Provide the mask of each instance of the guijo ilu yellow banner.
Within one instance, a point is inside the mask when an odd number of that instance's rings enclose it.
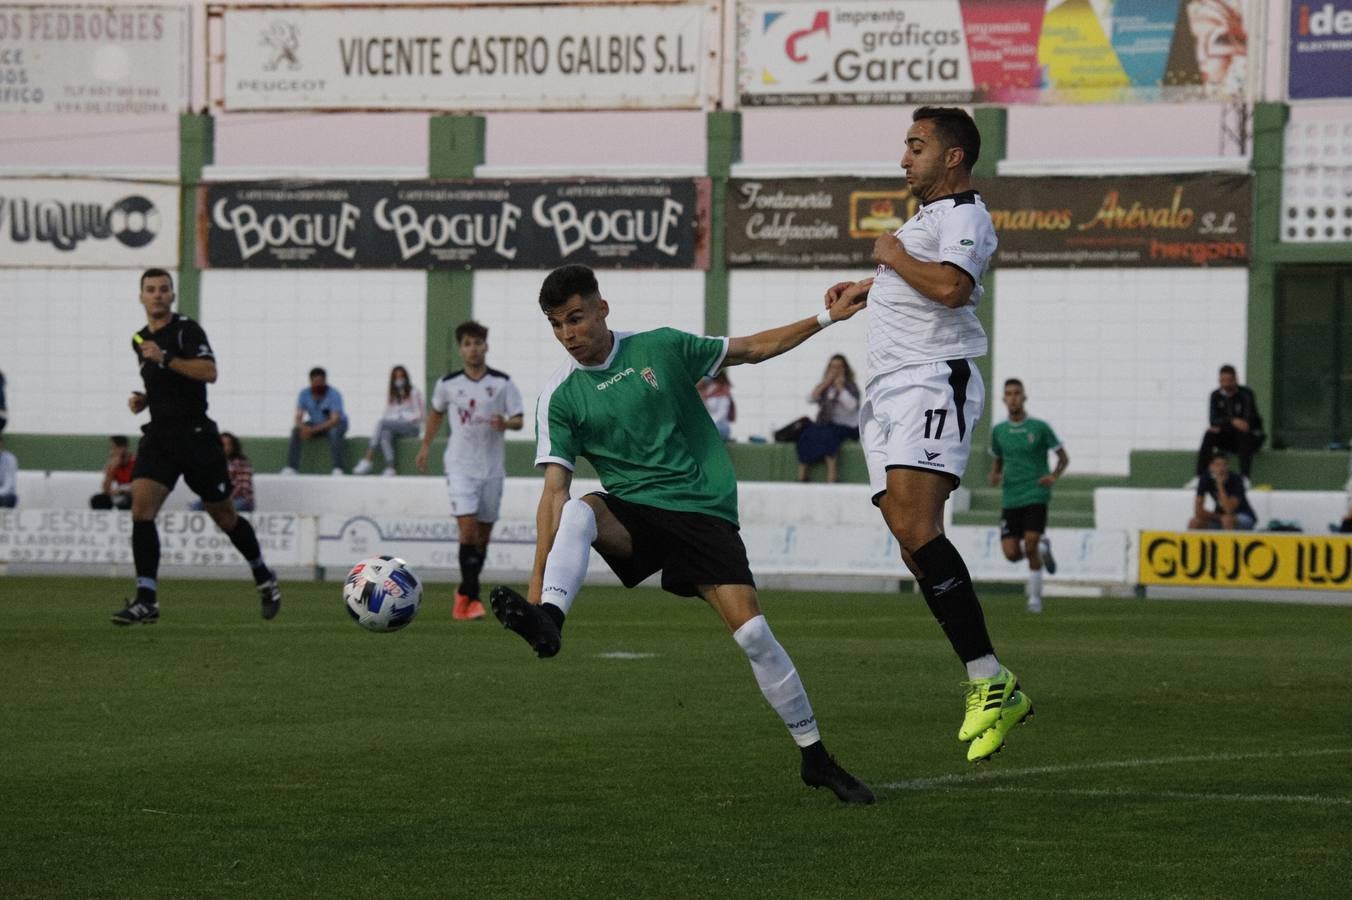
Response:
[[[1138,583],[1145,585],[1336,590],[1352,590],[1352,537],[1338,535],[1318,536],[1314,535],[1211,531],[1172,532],[1168,531],[1147,531],[1140,534]]]

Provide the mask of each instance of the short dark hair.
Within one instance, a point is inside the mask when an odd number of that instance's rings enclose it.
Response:
[[[309,378],[313,379],[314,377],[319,376],[326,379],[327,375],[326,370],[322,367],[316,366],[311,369],[309,373]]]
[[[147,268],[141,275],[139,285],[143,288],[144,282],[147,278],[156,278],[163,277],[169,279],[171,288],[173,287],[173,277],[169,272],[161,268]]]
[[[1208,464],[1217,460],[1225,460],[1229,465],[1229,456],[1223,451],[1216,450],[1212,453],[1208,459]]]
[[[232,432],[224,431],[219,434],[222,439],[229,438],[233,444],[234,450],[227,458],[232,459],[248,459],[243,451],[242,444],[237,437]]]
[[[1022,389],[1024,385],[1020,379],[1011,377],[1006,379],[1004,383],[1004,387],[1007,388],[1011,385],[1016,385]]]
[[[600,296],[598,283],[594,272],[589,267],[579,264],[568,264],[555,269],[547,276],[542,285],[539,296],[539,307],[547,313],[566,303],[571,297],[579,295],[587,299],[596,299]]]
[[[111,442],[114,446],[126,449],[129,445],[128,438],[124,435],[114,435],[109,438]]]
[[[454,332],[455,341],[458,345],[466,336],[487,340],[488,330],[485,326],[473,320],[468,320],[457,326]]]
[[[979,131],[972,117],[964,109],[953,107],[944,107],[922,106],[913,112],[913,121],[932,120],[935,124],[935,132],[942,142],[945,149],[955,147],[963,151],[963,166],[969,174],[979,159],[981,140]]]
[[[1229,364],[1225,364],[1220,367],[1219,372],[1220,375],[1229,374],[1237,377],[1237,372],[1234,366]]]

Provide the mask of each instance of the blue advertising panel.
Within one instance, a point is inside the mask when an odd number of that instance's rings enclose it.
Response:
[[[1324,2],[1295,2],[1291,4],[1288,56],[1288,96],[1292,100],[1352,97],[1352,0],[1324,0]]]

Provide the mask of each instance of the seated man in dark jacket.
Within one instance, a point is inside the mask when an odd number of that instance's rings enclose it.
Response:
[[[1193,516],[1188,525],[1188,529],[1252,530],[1256,523],[1256,514],[1248,502],[1243,482],[1239,476],[1229,470],[1228,460],[1224,454],[1217,454],[1209,463],[1208,471],[1200,478],[1196,493]],[[1205,504],[1208,497],[1214,502],[1214,510],[1207,510]]]
[[[1204,435],[1197,459],[1196,474],[1200,477],[1206,472],[1209,461],[1219,452],[1234,452],[1238,457],[1241,476],[1247,480],[1250,474],[1252,458],[1264,441],[1263,422],[1258,410],[1255,396],[1252,390],[1238,384],[1236,370],[1232,365],[1223,365],[1219,371],[1219,388],[1210,395],[1209,414],[1210,424]]]

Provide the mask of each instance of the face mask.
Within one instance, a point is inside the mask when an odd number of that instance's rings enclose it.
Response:
[[[397,378],[393,380],[394,387],[401,389],[406,387],[408,383],[406,379],[401,378]]]

